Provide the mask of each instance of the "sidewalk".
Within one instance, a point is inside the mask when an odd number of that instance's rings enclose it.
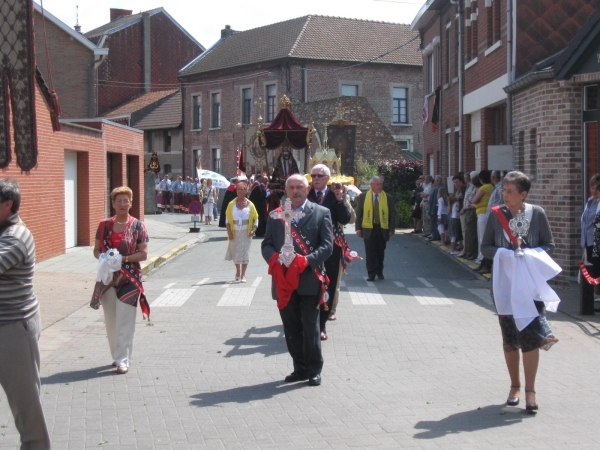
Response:
[[[71,248],[64,254],[44,261],[36,265],[34,280],[34,290],[40,302],[42,318],[42,330],[46,328],[68,316],[83,306],[89,304],[94,286],[96,273],[97,261],[93,256],[93,246]],[[197,244],[206,241],[209,236],[205,233],[189,233],[187,229],[173,224],[158,220],[153,216],[146,216],[145,222],[150,238],[148,260],[142,263],[142,273],[146,275],[175,256]]]
[[[596,332],[600,332],[600,313],[593,315],[579,315],[580,292],[578,288],[570,289],[552,286],[559,296],[561,300],[558,310],[578,321],[584,322]],[[419,234],[415,234],[414,236],[424,242],[437,248],[448,257],[453,259],[458,263],[463,264],[471,269],[475,269],[478,265],[471,261],[463,259],[449,253],[450,249],[438,241],[431,241]],[[477,274],[477,276],[483,279],[490,280],[491,276],[490,274],[481,275]],[[410,234],[411,229],[397,231],[397,233]],[[600,304],[597,303],[597,307],[600,307]]]

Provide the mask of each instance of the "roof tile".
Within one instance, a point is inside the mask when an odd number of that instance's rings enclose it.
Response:
[[[178,92],[178,89],[173,89],[171,90],[150,92],[150,93],[143,94],[116,108],[110,111],[103,115],[108,118],[123,115],[130,114],[140,110],[177,92]]]
[[[178,91],[176,94],[169,98],[144,117],[131,126],[135,128],[145,130],[150,130],[176,128],[180,126],[182,122],[182,100],[181,91]]]

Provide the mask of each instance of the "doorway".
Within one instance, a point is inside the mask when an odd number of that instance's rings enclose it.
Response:
[[[72,151],[66,151],[65,154],[65,209],[65,243],[66,249],[72,248],[77,245],[77,153]]]

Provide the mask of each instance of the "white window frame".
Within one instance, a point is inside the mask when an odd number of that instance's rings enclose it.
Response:
[[[253,105],[254,93],[253,85],[249,84],[250,85],[243,85],[239,87],[240,103],[240,123],[244,124],[248,124],[252,122]],[[250,109],[249,113],[248,122],[244,122],[244,106],[245,101],[244,96],[244,90],[250,89]]]
[[[278,104],[277,100],[278,94],[278,83],[274,81],[264,82],[263,89],[265,102],[264,109],[264,116],[265,123],[270,123],[277,116],[278,110]],[[269,120],[268,113],[268,103],[269,99],[267,89],[270,86],[275,86],[275,92],[273,110],[273,117]]]
[[[191,102],[191,131],[198,131],[202,130],[202,92],[195,92],[190,94]],[[199,102],[198,107],[198,127],[195,127],[195,122],[196,106],[195,102],[196,98]]]
[[[339,95],[340,97],[344,96],[342,93],[343,86],[347,85],[352,86],[356,86],[357,95],[355,96],[359,97],[363,95],[363,86],[361,81],[351,80],[339,80],[338,83],[338,89]]]
[[[401,83],[390,83],[391,114],[390,121],[391,125],[396,126],[412,126],[411,107],[412,90],[410,85],[405,84]],[[394,122],[394,88],[401,88],[406,89],[406,113],[407,123],[398,123]]]
[[[220,129],[222,125],[221,118],[222,109],[222,105],[223,99],[221,90],[209,91],[210,113],[210,124],[209,129],[213,130]],[[218,122],[218,126],[213,126],[214,122],[214,114],[213,107],[214,109],[213,98],[214,95],[219,95],[219,101]]]
[[[428,54],[426,58],[426,90],[426,94],[432,94],[435,89],[435,59],[433,51],[432,53]]]

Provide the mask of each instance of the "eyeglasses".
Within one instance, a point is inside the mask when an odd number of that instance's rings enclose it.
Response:
[[[322,174],[311,174],[311,177],[314,178],[320,178],[325,177],[328,175]]]
[[[519,191],[513,190],[511,190],[501,189],[501,193],[504,194],[512,195],[520,192]]]

